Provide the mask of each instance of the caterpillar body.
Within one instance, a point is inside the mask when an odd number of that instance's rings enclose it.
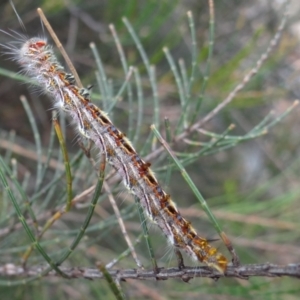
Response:
[[[93,141],[100,151],[104,153],[109,164],[119,173],[125,186],[140,199],[140,203],[147,215],[162,231],[170,243],[178,249],[185,251],[191,258],[204,263],[223,274],[228,264],[226,257],[219,253],[216,248],[212,247],[206,239],[199,236],[188,220],[182,217],[171,198],[161,187],[150,168],[150,164],[145,162],[139,155],[126,137],[111,121],[105,112],[90,101],[89,96],[89,90],[77,87],[73,75],[65,72],[64,68],[60,65],[53,52],[52,47],[45,38],[34,37],[22,42],[19,48],[15,43],[7,46],[26,74],[37,81],[41,88],[53,98],[56,107],[67,113],[73,120],[82,136]]]

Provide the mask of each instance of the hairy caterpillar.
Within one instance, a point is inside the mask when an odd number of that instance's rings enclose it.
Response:
[[[45,38],[38,37],[27,39],[20,35],[23,41],[5,46],[22,68],[25,74],[37,81],[40,86],[54,101],[57,108],[67,113],[73,120],[77,127],[79,133],[85,138],[92,140],[101,152],[105,153],[106,159],[121,177],[124,184],[130,191],[140,199],[141,205],[148,216],[162,231],[173,246],[184,251],[195,260],[202,262],[222,273],[227,269],[227,259],[209,244],[207,240],[199,236],[190,223],[181,216],[170,196],[161,187],[150,168],[150,164],[142,160],[129,141],[121,131],[113,125],[106,113],[99,108],[90,101],[88,89],[80,88],[75,84],[74,76],[66,72],[57,60],[50,45]]]

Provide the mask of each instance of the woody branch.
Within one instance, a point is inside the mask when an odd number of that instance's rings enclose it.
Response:
[[[205,267],[186,267],[182,269],[174,268],[160,268],[157,274],[152,270],[136,269],[121,269],[107,270],[113,279],[119,281],[126,281],[127,279],[140,280],[165,280],[175,278],[180,278],[184,281],[188,281],[193,278],[200,277],[205,277],[215,279],[221,277],[218,271]],[[231,277],[245,279],[252,277],[279,277],[286,276],[300,279],[300,263],[293,263],[286,265],[279,265],[268,263],[261,264],[253,264],[243,265],[236,267],[229,265],[223,277]],[[26,278],[40,274],[47,267],[36,266],[32,266],[25,269],[21,266],[11,264],[8,264],[0,266],[0,276],[15,278]],[[71,279],[81,278],[90,279],[103,279],[103,274],[97,269],[80,267],[72,268],[67,268],[61,267],[60,269]],[[44,277],[60,277],[55,271],[51,271]]]

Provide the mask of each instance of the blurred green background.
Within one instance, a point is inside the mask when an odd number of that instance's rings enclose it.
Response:
[[[160,107],[159,117],[162,125],[164,116],[170,119],[172,133],[181,110],[177,87],[162,48],[168,46],[175,62],[183,58],[190,72],[192,46],[186,11],[193,11],[198,48],[197,59],[200,73],[204,74],[209,47],[209,18],[208,1],[136,1],[99,1],[20,1],[14,0],[14,4],[26,27],[26,36],[45,35],[35,9],[42,8],[72,60],[84,85],[94,84],[93,93],[98,94],[95,62],[89,44],[95,41],[113,90],[118,91],[125,77],[114,40],[109,30],[109,23],[114,25],[124,49],[128,64],[137,67],[140,71],[145,101],[140,137],[134,145],[138,152],[142,149],[153,121],[153,101],[147,72],[135,44],[122,21],[124,16],[129,20],[138,35],[151,63],[155,65]],[[300,232],[298,222],[300,210],[299,199],[299,110],[298,107],[265,135],[243,143],[231,149],[197,159],[186,168],[226,233],[230,236],[243,263],[264,263],[285,264],[299,262]],[[256,63],[275,33],[282,17],[282,6],[275,1],[225,1],[215,1],[215,26],[214,49],[210,67],[210,77],[198,120],[221,102]],[[299,97],[299,54],[300,24],[297,1],[292,1],[292,12],[278,46],[258,73],[224,110],[205,126],[206,130],[220,134],[233,122],[236,126],[231,134],[243,135],[254,127],[272,110],[279,116]],[[27,86],[1,73],[0,82],[0,152],[9,164],[12,157],[18,160],[17,176],[21,183],[30,171],[27,188],[29,197],[34,194],[36,162],[30,155],[35,151],[34,136],[25,111],[19,99],[20,95],[26,95],[36,120],[44,154],[47,150],[51,128],[51,102]],[[300,285],[295,278],[252,278],[248,281],[227,278],[217,281],[196,278],[187,284],[178,280],[151,282],[129,281],[121,284],[124,292],[130,299],[265,299],[298,299]],[[104,197],[96,209],[87,235],[65,265],[72,267],[94,267],[97,260],[107,263],[127,248],[120,230],[113,221],[113,213],[108,200]],[[45,278],[24,286],[8,287],[10,279],[3,277],[0,289],[0,299],[115,299],[104,280],[68,280],[57,278]],[[164,185],[165,172],[156,172],[166,189],[173,197],[184,217],[191,220],[201,236],[215,238],[216,234],[179,172],[174,169],[170,182]],[[89,200],[83,206],[75,208],[55,224],[42,240],[52,257],[57,257],[77,232],[86,213]],[[21,229],[0,237],[0,264],[20,263],[21,256],[30,243]],[[124,213],[125,224],[133,241],[142,232],[134,203],[123,189],[117,187],[115,192],[119,207]],[[176,261],[162,235],[151,228],[150,234],[159,266],[176,266]],[[64,202],[64,183],[59,183],[46,205],[43,196],[36,200],[34,207],[37,215],[50,211]],[[127,133],[129,109],[136,110],[137,102],[129,103],[125,93],[124,98],[118,102],[111,113],[117,125]],[[0,5],[0,28],[5,31],[23,31],[8,1],[2,1]],[[75,196],[95,182],[96,178],[87,159],[83,157],[83,161],[76,171],[79,175],[74,191]],[[2,190],[0,196],[1,228],[8,228],[18,222],[16,216],[8,220],[6,214],[14,211]],[[66,137],[70,158],[74,157],[78,149],[76,138],[71,126],[66,126]],[[151,269],[151,264],[143,238],[137,246],[137,252],[145,267]],[[19,67],[4,54],[0,59],[0,68],[17,73]],[[119,261],[117,268],[134,268],[136,263],[130,258]],[[28,261],[28,266],[45,262],[36,251]],[[195,148],[180,144],[175,146],[178,152],[196,151]],[[53,167],[48,170],[43,184],[48,183],[57,170]],[[200,75],[192,89],[193,94],[198,95],[202,81]],[[13,39],[0,32],[0,40],[3,45]],[[229,257],[224,246],[219,240],[215,245]],[[4,142],[13,137],[15,147],[10,148]],[[56,141],[53,156],[58,157],[59,149]],[[197,264],[186,260],[190,266]],[[144,154],[151,153],[149,148]]]

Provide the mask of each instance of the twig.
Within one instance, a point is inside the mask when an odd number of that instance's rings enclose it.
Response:
[[[198,277],[203,277],[215,279],[220,278],[220,273],[207,267],[186,267],[182,269],[174,268],[160,268],[158,275],[152,270],[123,269],[113,270],[108,270],[109,274],[114,280],[125,281],[128,279],[143,280],[165,280],[175,278],[180,278],[185,281]],[[297,263],[285,265],[278,265],[267,263],[262,264],[256,264],[242,265],[238,267],[229,266],[224,275],[224,277],[231,277],[244,279],[248,277],[277,277],[286,276],[300,279],[300,263]],[[35,276],[42,272],[47,267],[35,266],[27,267],[26,269],[21,266],[12,264],[8,264],[0,266],[0,276],[20,278]],[[65,268],[61,267],[61,270],[71,279],[83,278],[88,279],[103,279],[103,274],[98,269],[90,268]],[[44,277],[60,277],[55,271],[51,271]],[[13,281],[7,283],[13,285]]]
[[[37,8],[37,11],[39,15],[42,20],[48,31],[55,43],[57,47],[60,51],[64,58],[71,72],[74,76],[75,79],[78,86],[82,88],[83,86],[80,79],[78,74],[73,64],[65,50],[51,26],[43,12],[44,11],[40,8]]]
[[[112,206],[117,219],[123,235],[126,242],[131,252],[132,256],[136,263],[139,268],[142,268],[142,264],[141,263],[137,256],[136,252],[132,243],[127,232],[125,225],[121,216],[121,214],[118,207],[117,206],[115,200],[107,183],[105,181],[103,185],[104,186],[104,190],[106,191],[110,202]]]

